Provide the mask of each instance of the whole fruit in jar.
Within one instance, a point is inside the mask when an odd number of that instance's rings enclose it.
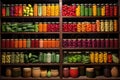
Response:
[[[78,77],[78,67],[70,67],[70,75],[73,79],[74,78]]]

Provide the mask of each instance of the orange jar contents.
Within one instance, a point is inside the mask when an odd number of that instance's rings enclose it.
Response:
[[[41,31],[46,32],[47,32],[47,23],[45,21],[42,26],[42,28],[43,30]]]
[[[43,30],[43,26],[42,23],[41,21],[38,25],[38,30],[39,32],[43,32],[42,28]]]
[[[46,69],[42,69],[41,72],[40,76],[41,74],[41,77],[47,77],[47,70]]]
[[[50,16],[51,12],[51,10],[50,6],[51,8],[50,4],[47,4],[46,11],[46,16]]]
[[[56,44],[56,43],[55,39],[52,39],[52,48],[55,48]]]
[[[96,22],[97,32],[100,32],[100,20],[96,20]]]
[[[43,41],[43,48],[47,48],[48,46],[48,41],[49,40],[45,39]]]
[[[86,29],[85,31],[86,27],[86,22],[82,22],[82,32],[86,32]]]
[[[23,47],[24,48],[28,47],[27,46],[26,42],[27,43],[26,39],[23,39],[23,43],[22,41],[23,45],[22,43]]]
[[[43,4],[42,7],[42,16],[46,16],[46,4]]]
[[[40,77],[40,71],[41,73],[40,67],[33,67],[32,70],[32,76],[36,78]]]
[[[18,39],[15,39],[15,48],[18,48],[19,46]]]
[[[22,16],[23,14],[23,7],[21,3],[19,6],[19,16]]]
[[[57,43],[55,44],[56,46],[54,47],[59,48],[60,46],[60,40],[58,39],[57,38],[55,42]]]
[[[77,32],[82,32],[82,26],[81,22],[78,22],[77,27]]]
[[[24,46],[22,45],[23,43],[22,39],[19,39],[19,48],[22,48]]]
[[[39,42],[39,47],[42,48],[43,48],[43,39],[40,39]]]
[[[31,68],[23,68],[23,76],[26,77],[31,77],[31,72],[32,72]]]
[[[93,16],[97,16],[97,5],[95,4],[93,4]]]
[[[51,39],[48,39],[48,48],[51,48],[52,47],[52,43]]]
[[[86,30],[87,32],[91,32],[92,31],[92,27],[90,22],[86,22]]]
[[[51,4],[51,10],[50,8],[51,16],[55,16],[55,5],[53,4]]]
[[[34,4],[34,16],[38,16],[38,5],[36,4]]]
[[[54,13],[55,11],[55,16],[59,16],[59,4],[55,4],[55,8]]]
[[[114,31],[115,33],[118,29],[117,20],[114,20],[113,25],[114,23]]]

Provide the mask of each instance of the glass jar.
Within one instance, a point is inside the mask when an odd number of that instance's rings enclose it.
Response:
[[[80,4],[80,13],[81,11],[80,15],[82,16],[85,16],[85,8],[84,4]]]
[[[106,77],[110,77],[111,73],[110,75],[110,69],[107,67],[105,67],[104,70],[104,76]]]
[[[101,4],[101,16],[105,16],[105,5],[103,4]]]
[[[56,77],[60,74],[59,73],[58,69],[51,69],[51,75],[52,77]]]
[[[97,16],[97,5],[95,4],[93,4],[92,8],[93,6],[93,16]]]
[[[31,77],[31,72],[32,72],[31,68],[23,68],[23,77],[27,77],[25,78],[30,77]]]
[[[95,77],[94,68],[86,68],[86,76],[90,78],[94,78]]]
[[[113,32],[113,27],[114,29],[113,24],[113,20],[110,20],[109,23],[110,28],[109,31]]]
[[[63,76],[65,77],[69,77],[69,68],[63,68]]]
[[[47,70],[45,69],[41,69],[41,75],[40,73],[41,77],[45,77],[43,78],[47,77]]]
[[[101,29],[100,31],[103,32],[105,31],[105,25],[103,20],[102,19],[100,23],[101,27],[100,25]]]
[[[40,72],[41,74],[40,67],[33,67],[32,70],[32,76],[36,78],[40,77]]]
[[[6,68],[6,73],[5,71],[6,77],[11,77],[12,76],[12,72],[10,67]]]
[[[78,77],[78,67],[70,67],[70,75],[73,79],[74,78]]]
[[[12,76],[15,77],[20,77],[21,75],[21,68],[19,67],[17,68],[12,68]]]
[[[49,51],[47,54],[47,63],[51,63],[51,53]]]

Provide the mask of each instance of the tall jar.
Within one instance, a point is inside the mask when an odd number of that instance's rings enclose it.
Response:
[[[46,16],[46,4],[42,4],[42,16]]]
[[[51,53],[49,51],[47,54],[47,63],[51,63]]]
[[[97,5],[95,4],[93,4],[93,16],[97,16]]]
[[[51,16],[55,16],[55,4],[53,4],[55,3],[51,4],[51,9],[50,10]]]
[[[110,28],[109,31],[113,32],[113,27],[114,29],[113,24],[113,20],[110,20],[109,23]]]
[[[80,16],[80,5],[79,4],[75,5],[77,6],[76,11],[76,16]]]
[[[55,10],[54,8],[55,15],[53,16],[59,16],[59,4],[55,4],[55,8],[54,6]]]
[[[10,66],[9,68],[6,68],[6,72],[5,73],[7,77],[11,77],[12,73]]]
[[[88,12],[89,10],[89,16],[92,16],[93,13],[92,4],[88,4],[88,9],[89,7]]]
[[[32,72],[31,68],[23,68],[23,77],[31,77],[31,74]]]
[[[105,32],[108,32],[110,28],[109,23],[109,21],[107,20],[105,20],[105,27],[104,25],[105,29]]]
[[[107,67],[105,67],[104,70],[104,76],[106,77],[110,77],[111,74],[109,73],[111,73],[109,68]]]
[[[97,16],[101,16],[101,8],[100,4],[97,4]]]
[[[46,11],[46,16],[50,16],[51,14],[50,15],[51,11],[51,5],[49,4],[47,4]]]
[[[65,77],[69,77],[69,68],[63,68],[63,76]]]
[[[100,25],[101,29],[101,32],[104,32],[105,30],[105,25],[102,19],[100,24],[101,26]]]
[[[73,79],[74,78],[78,77],[78,67],[70,67],[70,75]]]
[[[117,20],[114,20],[113,24],[114,28],[114,32],[118,31],[118,25]]]
[[[88,11],[89,13],[88,8],[88,4],[85,4],[85,16],[88,16]]]
[[[40,77],[40,73],[41,73],[40,67],[33,67],[32,70],[32,76],[36,78]]]
[[[101,4],[101,16],[105,16],[105,5],[103,4]]]
[[[94,68],[86,68],[86,76],[90,78],[91,78],[95,77]]]
[[[85,15],[85,8],[84,4],[80,4],[80,13],[81,11],[80,15],[83,16]]]
[[[42,4],[38,4],[38,16],[42,16]]]

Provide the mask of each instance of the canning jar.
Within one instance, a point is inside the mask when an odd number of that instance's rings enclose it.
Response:
[[[55,16],[55,4],[53,3],[52,2],[50,12],[51,16]]]
[[[105,30],[105,32],[108,32],[110,28],[109,23],[108,19],[107,21],[106,19],[104,23],[105,25],[104,24]]]
[[[10,67],[8,67],[7,66],[6,71],[5,73],[7,77],[11,77],[12,75],[12,71]]]
[[[86,68],[86,76],[90,78],[91,78],[95,77],[94,68]]]
[[[50,15],[51,11],[51,5],[49,4],[47,4],[46,11],[46,16],[50,16],[51,14]]]
[[[31,68],[23,68],[23,77],[31,77],[31,74],[32,72]]]
[[[78,77],[78,67],[70,67],[70,76],[74,78]]]
[[[80,4],[80,13],[81,11],[80,15],[82,16],[85,16],[85,8],[84,4]]]
[[[67,68],[63,68],[63,76],[65,77],[69,77],[69,68],[65,67]]]
[[[51,63],[51,53],[49,51],[47,54],[47,63]]]
[[[88,9],[89,11],[88,6],[88,4],[84,4],[85,6],[85,16],[88,16],[88,11],[89,13]]]
[[[46,4],[42,4],[42,16],[46,16]]]
[[[113,25],[113,20],[110,20],[109,23],[110,29],[108,30],[112,32],[114,27],[113,28],[114,23]]]
[[[101,8],[100,4],[97,4],[97,16],[101,16]]]
[[[54,8],[55,15],[53,16],[59,16],[59,4],[55,4],[55,8],[54,6],[55,10]]]
[[[100,23],[101,27],[100,25],[101,29],[101,32],[104,32],[105,30],[105,23],[104,25],[105,21],[104,23],[102,19]]]
[[[6,5],[4,3],[2,6],[2,16],[6,16]]]
[[[58,69],[51,69],[51,75],[52,77],[56,77],[60,74],[59,73]]]
[[[38,16],[42,16],[42,4],[38,4]]]
[[[118,25],[117,20],[114,20],[113,24],[114,28],[114,32],[118,31]]]
[[[100,20],[96,20],[96,31],[99,32],[100,32]]]
[[[97,16],[97,5],[95,4],[93,4],[92,8],[93,6],[93,16]]]
[[[40,77],[40,71],[41,73],[40,68],[41,67],[33,67],[32,70],[32,76],[36,78]]]
[[[21,75],[21,68],[19,67],[17,68],[12,68],[12,76],[15,77],[20,77]]]
[[[77,8],[76,6],[76,16],[80,16],[80,4],[76,4]]]
[[[41,77],[47,77],[47,70],[45,69],[41,69],[41,75],[40,73]]]
[[[88,9],[89,13],[88,11],[90,17],[91,15],[92,17],[93,13],[92,4],[88,4]]]
[[[105,5],[103,4],[101,4],[101,16],[105,16]]]
[[[110,6],[109,8],[109,4],[105,4],[105,15],[108,16],[109,16],[109,12],[110,14],[109,10]]]

